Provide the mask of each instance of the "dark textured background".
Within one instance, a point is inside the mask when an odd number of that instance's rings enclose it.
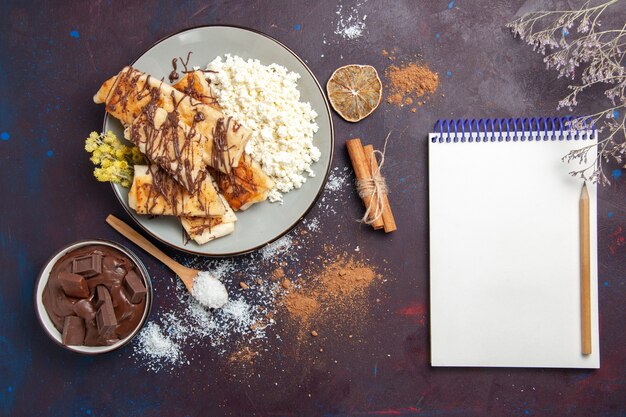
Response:
[[[335,34],[337,2],[331,1],[168,1],[3,2],[0,7],[0,191],[0,229],[2,285],[0,291],[0,415],[47,415],[303,415],[454,416],[550,415],[625,416],[626,408],[625,254],[626,182],[619,169],[610,168],[613,184],[599,192],[599,289],[602,369],[598,370],[470,369],[434,369],[429,366],[428,309],[427,133],[438,117],[514,117],[555,114],[556,103],[565,93],[565,83],[543,69],[541,58],[502,28],[523,5],[523,1],[360,1],[359,15],[367,14],[365,36],[350,42]],[[351,188],[341,192],[338,201],[330,200],[337,215],[322,215],[323,207],[316,207],[308,216],[321,218],[323,230],[302,253],[301,262],[311,262],[318,255],[324,255],[323,242],[332,241],[338,248],[359,246],[362,254],[385,270],[386,283],[377,288],[357,343],[348,344],[344,337],[322,338],[324,353],[312,344],[293,356],[288,348],[271,361],[261,360],[247,376],[233,378],[226,362],[209,347],[194,353],[198,361],[173,373],[152,373],[130,358],[130,348],[97,358],[81,357],[58,348],[42,332],[33,313],[32,296],[34,280],[43,263],[58,247],[79,239],[101,237],[127,243],[103,223],[109,212],[127,219],[109,187],[91,179],[89,159],[82,149],[84,136],[101,126],[103,109],[90,100],[100,83],[164,36],[190,26],[221,23],[243,25],[265,32],[284,43],[305,59],[322,84],[336,67],[348,63],[373,64],[382,74],[389,63],[380,50],[397,48],[398,60],[411,60],[419,56],[442,76],[440,91],[415,113],[383,103],[371,117],[355,125],[336,118],[336,168],[348,165],[343,145],[346,138],[359,136],[379,147],[388,131],[393,131],[385,170],[400,231],[388,237],[352,223],[362,210]],[[171,303],[163,279],[154,279],[157,292],[153,314]],[[141,253],[154,277],[172,277],[161,265]],[[595,98],[578,109],[582,114],[604,104]],[[356,5],[353,1],[344,1],[344,11]],[[177,255],[179,260],[191,262],[191,257]],[[280,323],[269,332],[281,331]]]

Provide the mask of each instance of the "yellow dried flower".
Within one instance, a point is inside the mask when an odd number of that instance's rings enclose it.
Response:
[[[131,157],[133,164],[138,165],[136,164],[140,164],[144,161],[144,157],[143,155],[137,147],[133,147],[131,150]]]
[[[90,161],[96,166],[93,173],[95,178],[99,181],[104,182],[113,182],[118,183],[125,187],[131,186],[134,171],[133,166],[137,164],[141,164],[145,163],[144,157],[137,147],[125,145],[117,138],[113,132],[108,131],[105,133],[92,132],[85,140],[85,150],[91,154]]]

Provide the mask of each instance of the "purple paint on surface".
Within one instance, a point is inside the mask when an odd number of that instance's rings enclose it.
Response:
[[[137,2],[136,8],[143,11],[140,21],[124,7],[112,7],[109,0],[90,8],[88,3],[42,2],[38,8],[12,2],[1,8],[17,30],[8,30],[0,51],[0,83],[6,86],[5,97],[0,99],[0,132],[11,133],[3,149],[22,158],[3,158],[4,189],[20,191],[17,204],[4,204],[0,243],[4,274],[11,277],[0,290],[0,312],[4,318],[0,341],[0,415],[111,415],[110,404],[93,394],[107,386],[125,386],[116,392],[117,415],[185,415],[201,409],[204,415],[289,415],[470,416],[537,415],[626,415],[623,393],[626,382],[620,349],[605,349],[602,370],[585,373],[582,381],[576,380],[579,370],[485,369],[433,369],[428,361],[428,295],[420,289],[428,288],[428,223],[427,152],[414,149],[411,139],[419,140],[419,132],[433,128],[431,117],[415,118],[409,111],[398,112],[393,122],[377,112],[363,124],[350,125],[350,135],[366,137],[367,131],[384,135],[389,128],[411,127],[390,150],[405,157],[388,167],[398,189],[393,213],[405,220],[405,234],[391,236],[386,244],[363,238],[363,230],[343,224],[340,239],[330,239],[330,245],[359,242],[362,256],[372,256],[372,264],[389,259],[389,265],[381,267],[389,281],[376,292],[367,293],[368,313],[378,320],[364,320],[356,342],[325,347],[323,357],[317,345],[290,346],[291,329],[284,328],[284,339],[268,346],[281,346],[250,365],[233,366],[210,346],[184,346],[195,362],[191,367],[153,375],[129,357],[128,347],[112,358],[123,372],[101,372],[98,379],[82,377],[106,366],[107,358],[71,355],[48,340],[36,320],[15,319],[33,315],[33,285],[38,269],[56,247],[82,237],[106,237],[110,231],[104,222],[84,221],[95,213],[123,212],[104,184],[96,184],[87,171],[76,177],[68,166],[74,160],[87,162],[81,146],[68,146],[48,160],[45,152],[59,145],[40,141],[40,136],[58,136],[63,123],[50,125],[49,116],[63,109],[65,118],[82,121],[63,125],[63,137],[84,138],[86,125],[100,124],[102,108],[91,104],[86,115],[79,106],[90,102],[93,87],[105,80],[75,47],[84,47],[89,37],[89,47],[113,72],[163,36],[193,25],[237,20],[246,25],[275,22],[278,13],[292,21],[287,37],[297,23],[311,31],[324,13],[301,0],[284,3],[283,7],[251,7],[246,1],[234,0],[226,7],[216,7],[216,3],[195,1],[184,4]],[[456,37],[437,53],[440,72],[453,91],[466,83],[497,83],[504,78],[515,86],[523,86],[508,111],[521,113],[558,100],[562,92],[528,80],[545,78],[541,66],[533,65],[519,72],[519,59],[497,61],[488,58],[502,53],[502,45],[514,42],[502,25],[511,19],[510,7],[498,7],[493,0],[476,0],[464,16],[467,24],[492,34],[488,37]],[[406,54],[415,50],[415,31],[439,42],[448,22],[444,11],[460,13],[464,8],[444,2],[416,2],[400,20],[395,7],[380,8],[370,2],[363,3],[361,13],[376,13],[377,25],[369,27],[371,46],[352,50],[350,60],[386,67],[389,59],[367,51],[395,45]],[[623,193],[617,192],[626,180],[614,181],[610,175],[615,166],[607,171],[617,190],[607,189],[602,198],[605,216],[598,219],[601,242],[599,253],[606,280],[621,268],[626,247],[614,244],[615,256],[606,247],[613,239],[603,236],[621,224]],[[456,108],[473,108],[472,115],[502,113],[511,91],[495,89],[489,103],[478,102],[470,93],[430,101],[435,115]],[[607,345],[626,345],[626,333],[620,329],[622,306],[620,279],[614,288],[601,280],[604,330],[612,334]],[[82,22],[98,22],[98,33],[129,33],[133,40],[112,47],[106,36],[65,37]],[[319,217],[322,225],[335,228],[338,217],[353,218],[360,209],[344,202],[332,203],[338,214]],[[289,261],[291,267],[314,262],[324,255],[323,240],[297,252],[298,261]],[[91,87],[65,93],[67,68],[78,68]],[[20,87],[31,80],[32,72],[22,71],[35,59],[43,64],[36,76],[43,87],[20,93]],[[313,56],[320,44],[301,44],[281,38],[303,56]],[[337,66],[328,59],[315,64],[316,75],[330,74]],[[51,111],[38,118],[23,111],[38,102]],[[47,201],[44,223],[36,211],[23,209]],[[27,244],[27,257],[17,264],[17,241]],[[143,259],[155,275],[166,274],[159,264],[148,258]],[[70,210],[62,202],[75,198],[77,189],[84,198]],[[372,359],[381,356],[380,379],[374,379]],[[232,258],[237,270],[245,268],[248,256]],[[391,312],[373,300],[380,296],[393,303]],[[336,142],[339,146],[349,127],[340,123]],[[349,169],[345,155],[338,155],[333,165]],[[579,114],[592,114],[593,103],[581,103]],[[155,280],[157,291],[165,291],[170,281]],[[602,24],[608,27],[618,16],[608,13]],[[61,380],[62,397],[50,387]],[[195,262],[195,257],[179,254],[181,262]],[[185,387],[171,385],[172,379],[185,379]],[[445,78],[446,66],[455,68],[453,77]],[[475,62],[480,65],[456,66],[454,62]],[[28,392],[38,392],[38,401],[29,400]],[[255,375],[255,383],[246,387],[248,375]],[[407,292],[407,280],[419,290]],[[28,48],[14,47],[28,38]],[[433,59],[432,51],[423,51],[425,59]],[[319,202],[313,213],[327,210]],[[60,33],[50,45],[50,33]],[[59,366],[35,366],[49,361]],[[518,45],[526,56],[533,52]],[[272,268],[262,271],[264,276],[273,273]],[[423,314],[413,304],[423,304]],[[266,389],[277,381],[277,389]]]

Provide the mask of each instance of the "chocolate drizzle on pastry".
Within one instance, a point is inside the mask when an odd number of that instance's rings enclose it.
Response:
[[[194,85],[193,74],[189,74],[189,84],[185,91],[179,91],[131,67],[126,67],[115,77],[105,83],[95,98],[96,102],[103,101],[102,92],[107,91],[104,100],[107,105],[107,111],[128,126],[132,124],[128,139],[136,143],[151,161],[160,165],[185,185],[189,191],[193,193],[197,185],[197,179],[191,176],[194,171],[193,154],[200,152],[205,163],[223,172],[229,172],[238,162],[245,144],[249,137],[249,131],[241,132],[241,125],[232,121],[216,109],[200,100],[207,98],[186,94],[198,90]],[[168,113],[165,118],[160,114],[163,110]],[[143,144],[146,148],[142,150],[139,144]]]
[[[173,58],[172,61],[172,68],[173,68],[169,75],[169,80],[171,84],[180,78],[178,71],[177,63],[179,59],[181,61],[180,62],[183,66],[184,70],[180,72],[184,73],[188,73],[188,65],[190,57],[192,53],[190,50],[187,55],[187,57],[185,61],[184,62],[182,58]]]
[[[177,63],[178,59],[177,58],[173,58],[172,61],[172,66],[173,68],[168,77],[171,84],[172,83],[179,79],[179,75],[177,71]]]

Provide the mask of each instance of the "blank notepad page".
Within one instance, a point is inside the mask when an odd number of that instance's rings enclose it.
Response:
[[[590,145],[596,146],[597,138],[588,132],[586,139],[560,138],[559,131],[545,137],[533,132],[534,140],[522,140],[523,134],[509,133],[509,141],[479,133],[466,134],[463,142],[450,140],[446,134],[431,134],[429,144],[431,343],[432,366],[482,366],[599,368],[597,287],[596,186],[588,183],[591,204],[591,267],[592,355],[581,355],[580,237],[579,232],[579,199],[583,181],[568,174],[579,165],[563,163],[561,158],[571,150]]]

